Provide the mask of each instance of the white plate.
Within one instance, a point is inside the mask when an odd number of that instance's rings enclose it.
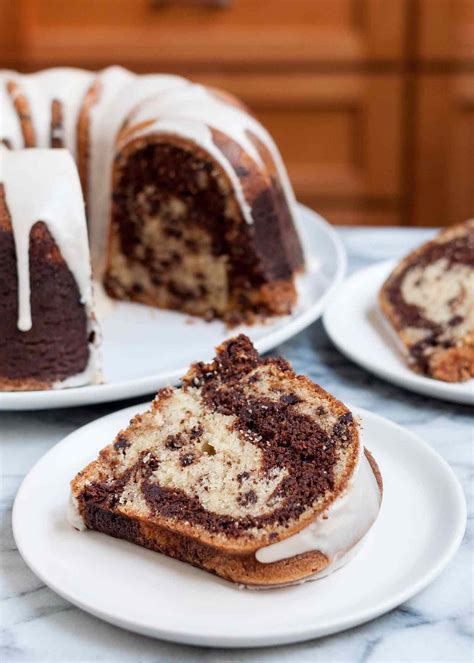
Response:
[[[189,644],[225,647],[265,646],[300,641],[336,632],[363,623],[395,607],[422,589],[438,575],[452,557],[461,542],[466,522],[466,506],[462,490],[453,472],[445,461],[417,436],[382,418],[363,410],[354,409],[363,419],[363,440],[378,461],[384,480],[384,497],[380,516],[362,549],[353,561],[327,578],[293,587],[263,591],[245,590],[205,572],[159,554],[96,532],[77,532],[66,521],[69,481],[128,421],[144,405],[131,407],[100,419],[79,429],[49,451],[32,469],[21,485],[13,508],[13,531],[18,548],[29,567],[52,589],[75,605],[113,624],[154,637]]]
[[[358,271],[341,284],[329,302],[324,314],[323,320],[326,331],[337,348],[351,360],[382,378],[392,383],[421,394],[459,403],[474,403],[474,379],[461,383],[453,384],[419,375],[409,369],[405,359],[397,344],[393,334],[379,311],[377,299],[379,291],[383,283],[395,266],[396,261],[384,261]]]
[[[102,352],[105,384],[68,389],[24,392],[0,392],[0,410],[18,410],[66,407],[117,400],[155,392],[158,388],[176,383],[186,372],[189,364],[197,360],[211,359],[214,347],[225,339],[242,331],[250,337],[260,352],[266,352],[301,331],[320,316],[335,288],[343,279],[346,269],[346,254],[342,243],[334,229],[318,214],[300,205],[299,231],[305,253],[307,269],[304,275],[298,278],[299,301],[292,315],[277,318],[264,324],[230,330],[220,321],[208,322],[175,312],[160,310],[142,305],[124,302],[115,302],[101,321],[103,340]]]

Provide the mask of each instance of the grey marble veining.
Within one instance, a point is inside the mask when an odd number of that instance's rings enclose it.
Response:
[[[35,462],[53,445],[76,428],[94,419],[145,398],[103,405],[52,411],[0,413],[0,535],[1,557],[0,612],[1,618],[0,661],[130,661],[147,663],[176,662],[236,663],[241,661],[277,663],[284,662],[312,663],[316,661],[346,662],[387,661],[473,661],[473,543],[472,512],[474,479],[473,472],[473,419],[468,407],[419,396],[384,382],[352,364],[333,348],[319,321],[276,350],[292,362],[298,372],[305,373],[343,400],[379,413],[421,435],[450,463],[463,485],[470,509],[468,529],[460,550],[446,570],[427,589],[388,614],[359,627],[339,634],[295,645],[263,649],[216,650],[175,645],[136,635],[108,625],[75,608],[46,587],[26,566],[16,549],[11,530],[11,511],[14,498],[22,479]],[[349,254],[349,270],[353,271],[378,260],[399,257],[431,235],[431,230],[397,229],[340,229]]]

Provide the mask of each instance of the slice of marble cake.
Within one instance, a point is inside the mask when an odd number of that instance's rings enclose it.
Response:
[[[275,586],[309,578],[342,565],[376,519],[381,502],[381,478],[374,460],[360,445],[357,423],[344,405],[305,377],[296,375],[285,360],[260,357],[247,337],[241,335],[219,346],[215,360],[208,364],[198,363],[191,367],[180,388],[165,388],[158,392],[150,410],[133,418],[128,428],[120,432],[113,443],[102,450],[99,456],[72,480],[72,523],[79,529],[92,529],[145,546],[244,585]]]
[[[379,299],[382,311],[398,336],[410,366],[416,371],[433,378],[449,382],[462,382],[474,376],[474,219],[444,230],[433,240],[423,245],[404,258],[396,267],[382,287]]]

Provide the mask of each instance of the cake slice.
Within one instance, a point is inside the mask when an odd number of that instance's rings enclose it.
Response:
[[[167,388],[158,392],[150,410],[133,418],[108,447],[72,480],[71,522],[77,529],[92,529],[145,546],[241,584],[264,587],[286,584],[327,573],[348,560],[376,519],[381,501],[381,477],[374,460],[361,446],[357,424],[348,408],[306,377],[296,375],[285,360],[261,357],[243,334],[220,345],[214,362],[193,364],[179,388]]]
[[[0,146],[0,391],[20,391],[83,386],[100,381],[99,356],[100,335],[94,312],[90,260],[84,203],[77,171],[72,155],[66,149],[41,149],[9,150]]]
[[[450,382],[462,382],[474,376],[474,218],[464,223],[444,230],[433,240],[419,247],[400,262],[383,285],[379,298],[381,309],[398,336],[411,368],[416,371],[433,378]]]

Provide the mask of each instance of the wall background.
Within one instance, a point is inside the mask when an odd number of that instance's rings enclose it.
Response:
[[[67,65],[95,68],[118,63],[140,72],[159,71],[178,73],[229,90],[244,100],[273,134],[285,158],[298,198],[322,213],[333,223],[379,225],[449,225],[474,215],[474,0],[0,0],[0,66],[29,71],[48,66]]]

